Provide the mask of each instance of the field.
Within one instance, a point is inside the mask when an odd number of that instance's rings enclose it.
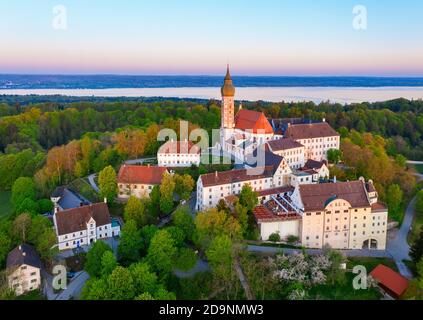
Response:
[[[0,192],[0,220],[7,218],[8,216],[12,214],[12,205],[10,201],[11,194],[12,193],[8,191]]]

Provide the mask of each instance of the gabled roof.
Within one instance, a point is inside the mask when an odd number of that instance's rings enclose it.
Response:
[[[404,294],[408,287],[409,283],[408,279],[407,279],[400,274],[380,263],[370,274],[384,289],[387,289],[388,293],[393,293],[396,298],[400,297]]]
[[[235,119],[235,128],[246,131],[248,130],[254,133],[273,134],[274,132],[272,127],[265,115],[261,112],[254,111],[243,109],[236,114]]]
[[[299,124],[295,124],[288,126],[288,127],[284,135],[287,138],[291,138],[295,140],[307,139],[320,138],[327,137],[340,136],[326,121],[321,123]]]
[[[253,211],[254,216],[256,220],[258,223],[269,222],[291,221],[296,220],[300,220],[301,216],[298,214],[294,212],[290,212],[283,215],[279,215],[275,214],[265,206],[261,205],[262,206],[257,206]]]
[[[337,199],[342,199],[349,202],[353,208],[360,208],[371,207],[362,181],[351,181],[349,182],[328,183],[318,184],[300,185],[299,189],[301,200],[304,206],[304,211],[324,210],[329,203]]]
[[[165,172],[167,172],[167,168],[163,167],[153,166],[143,166],[127,165],[123,165],[120,169],[117,179],[118,183],[140,184],[144,184],[159,185]]]
[[[269,141],[268,144],[273,151],[280,151],[298,148],[304,147],[303,145],[294,140],[290,138],[282,138],[284,139],[272,140],[274,141]]]
[[[12,268],[19,267],[23,265],[28,265],[37,268],[41,268],[41,261],[39,256],[34,247],[26,244],[21,244],[14,249],[8,254],[7,261],[7,268]]]
[[[200,176],[203,186],[204,187],[208,187],[220,185],[229,184],[247,181],[273,177],[273,167],[264,167],[262,174],[258,175],[253,175],[249,174],[249,169],[241,169],[214,173],[204,174]]]
[[[96,223],[96,227],[103,226],[111,223],[111,220],[107,204],[105,203],[97,203],[72,209],[60,211],[56,213],[56,228],[58,235],[63,235],[72,233],[82,231],[87,229],[87,224],[92,217]]]
[[[327,163],[324,161],[317,161],[310,159],[306,162],[306,163],[302,169],[303,170],[319,170]]]
[[[158,152],[158,154],[200,154],[200,148],[192,142],[190,141],[168,141],[163,145],[161,146]]]

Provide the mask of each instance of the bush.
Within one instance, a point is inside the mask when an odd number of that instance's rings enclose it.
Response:
[[[274,233],[269,236],[269,241],[274,242],[280,242],[281,240],[280,234],[278,233]]]
[[[175,262],[175,267],[179,270],[184,271],[188,271],[190,270],[196,265],[197,261],[197,256],[195,252],[191,249],[185,248],[180,248],[178,256]]]
[[[289,237],[288,235],[287,242],[290,244],[294,244],[298,242],[299,240],[299,238],[297,236],[291,235]]]

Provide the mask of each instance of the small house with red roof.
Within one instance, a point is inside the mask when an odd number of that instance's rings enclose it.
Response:
[[[408,288],[409,284],[409,280],[397,272],[386,266],[380,263],[370,274],[373,279],[377,281],[378,284],[381,289],[393,298],[398,299],[405,293]]]
[[[134,196],[138,198],[143,198],[149,196],[154,186],[161,184],[162,179],[165,174],[170,174],[166,167],[152,166],[125,165],[120,168],[117,179],[118,189],[118,199],[123,200],[127,200],[130,196]]]

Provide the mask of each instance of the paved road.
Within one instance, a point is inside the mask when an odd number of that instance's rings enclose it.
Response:
[[[409,164],[423,164],[423,161],[412,161],[410,160],[406,162]]]
[[[132,165],[142,165],[144,162],[148,162],[153,161],[157,159],[156,157],[153,157],[149,158],[145,158],[129,160],[126,161],[125,164]]]
[[[199,259],[194,267],[190,270],[185,272],[186,271],[174,270],[173,273],[179,278],[190,278],[194,276],[198,273],[206,272],[210,271],[210,267],[207,261],[201,260],[203,259]]]
[[[88,176],[88,180],[92,188],[98,193],[100,192],[100,191],[96,183],[95,182],[95,177],[98,175],[96,174],[92,174]]]
[[[60,293],[56,296],[55,300],[62,300],[79,299],[83,288],[86,282],[89,278],[89,276],[84,270],[76,275],[72,281],[68,284],[67,288]]]

